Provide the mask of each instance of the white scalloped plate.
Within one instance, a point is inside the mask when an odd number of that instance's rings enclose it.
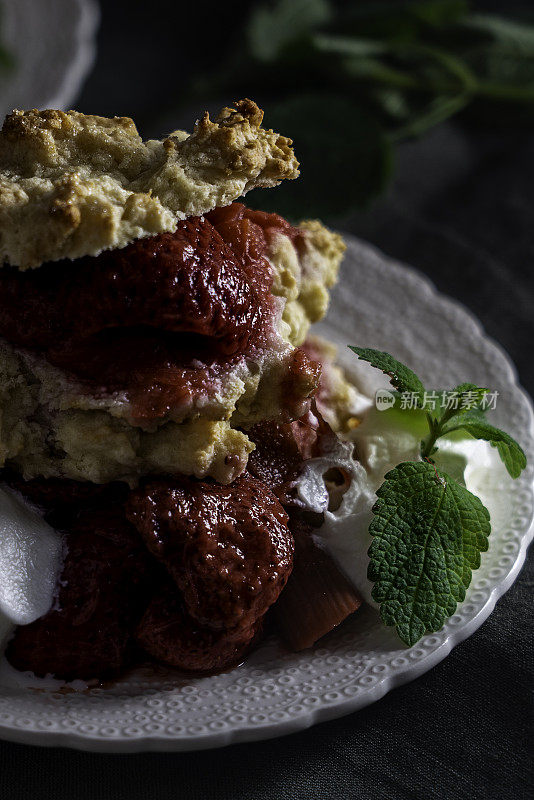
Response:
[[[72,103],[93,63],[96,51],[95,39],[99,16],[99,10],[95,0],[3,0],[1,7],[1,43],[8,49],[14,60],[13,69],[0,71],[0,120],[13,109],[50,108],[63,109]]]
[[[356,614],[312,649],[299,654],[288,653],[273,639],[266,641],[241,667],[221,675],[197,679],[185,678],[164,669],[139,669],[112,686],[80,692],[30,688],[3,667],[0,677],[0,737],[20,742],[46,745],[64,745],[86,750],[117,752],[202,749],[282,735],[352,712],[378,700],[391,689],[426,672],[479,627],[518,574],[532,535],[534,443],[532,403],[517,384],[512,364],[498,346],[486,338],[474,318],[454,302],[438,294],[424,277],[407,267],[395,263],[367,245],[350,238],[347,256],[327,321],[320,326],[321,332],[343,345],[349,342],[386,349],[413,367],[430,386],[451,386],[468,379],[500,392],[494,420],[521,441],[529,459],[528,469],[506,491],[507,521],[492,532],[490,549],[484,556],[464,602],[440,632],[426,636],[414,647],[405,649],[392,631],[384,628],[370,607]],[[349,369],[355,369],[356,360],[343,348],[341,353]]]

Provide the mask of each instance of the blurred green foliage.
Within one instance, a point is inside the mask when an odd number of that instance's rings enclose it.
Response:
[[[193,86],[194,97],[249,96],[264,103],[267,125],[293,138],[302,170],[301,178],[280,187],[275,193],[256,193],[251,203],[292,216],[322,216],[327,218],[369,205],[386,187],[392,171],[394,144],[404,138],[422,135],[431,127],[459,112],[490,126],[509,121],[531,123],[534,119],[534,24],[471,13],[465,0],[413,0],[404,3],[383,1],[350,3],[344,9],[327,0],[279,0],[257,4],[247,22],[241,44],[228,55],[217,75],[202,76]]]

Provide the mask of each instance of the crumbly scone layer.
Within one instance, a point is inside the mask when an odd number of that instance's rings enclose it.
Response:
[[[17,348],[5,341],[0,344],[0,464],[9,463],[22,472],[25,478],[43,476],[102,482],[118,479],[134,484],[140,474],[181,472],[199,477],[210,476],[226,484],[244,470],[253,445],[243,428],[280,416],[298,417],[305,411],[306,399],[315,388],[315,373],[299,368],[293,346],[304,337],[311,322],[324,314],[328,297],[327,287],[334,280],[344,247],[340,238],[313,222],[298,228],[301,235],[292,239],[274,228],[266,230],[267,258],[273,270],[272,292],[276,297],[278,331],[272,332],[268,348],[255,352],[253,358],[242,358],[218,374],[211,384],[209,392],[201,393],[157,418],[144,420],[134,418],[131,400],[123,391],[97,392],[81,380],[48,363],[41,355]],[[290,403],[287,396],[287,378],[292,382]]]
[[[36,267],[47,261],[95,255],[107,249],[123,247],[138,238],[175,230],[177,221],[230,203],[253,188],[275,186],[284,178],[298,177],[298,164],[289,139],[261,126],[263,113],[252,100],[241,100],[234,109],[224,108],[212,122],[207,111],[197,123],[191,135],[178,131],[162,140],[142,141],[132,120],[126,117],[104,118],[71,111],[15,111],[7,117],[0,133],[0,259],[21,269]]]
[[[255,421],[275,416],[280,407],[281,378],[288,373],[283,361],[271,362],[269,370],[261,371],[261,366],[229,377],[225,395],[216,395],[206,399],[206,405],[181,421],[167,420],[146,430],[127,421],[129,406],[119,396],[100,398],[81,393],[82,387],[66,378],[64,373],[32,355],[15,349],[5,341],[0,346],[0,465],[7,463],[17,468],[26,479],[40,476],[69,478],[100,483],[115,480],[125,480],[133,485],[142,474],[181,473],[203,477],[210,476],[223,483],[229,483],[244,470],[253,445],[246,433],[233,427],[245,419]],[[312,384],[303,388],[303,394],[314,389]]]
[[[324,227],[318,220],[304,220],[297,227],[301,234],[297,241],[293,242],[281,232],[275,232],[268,240],[268,258],[273,267],[273,282],[271,291],[285,300],[282,316],[281,332],[284,338],[296,347],[303,344],[311,324],[319,321],[325,316],[329,302],[329,290],[336,282],[341,261],[346,248],[341,236]]]

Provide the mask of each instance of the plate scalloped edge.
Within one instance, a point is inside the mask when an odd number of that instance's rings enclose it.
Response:
[[[458,330],[473,347],[471,357],[483,355],[477,368],[490,370],[504,388],[508,430],[520,439],[530,463],[512,488],[514,516],[503,535],[495,533],[482,567],[475,573],[465,601],[440,631],[425,636],[414,648],[402,648],[392,632],[380,626],[374,613],[369,608],[328,636],[316,649],[300,654],[287,654],[271,639],[242,666],[221,676],[189,680],[158,671],[118,682],[113,689],[66,694],[0,687],[0,738],[18,742],[105,752],[179,751],[204,749],[285,735],[358,710],[380,699],[390,690],[422,675],[446,657],[452,648],[472,634],[486,620],[500,598],[512,584],[524,562],[527,548],[534,535],[534,414],[529,397],[518,384],[515,369],[502,348],[484,335],[482,326],[468,310],[438,292],[424,275],[381,254],[377,249],[346,235],[348,247],[343,287],[334,292],[333,304],[342,338],[347,336],[345,317],[339,311],[341,305],[359,315],[357,325],[377,326],[370,298],[382,296],[381,279],[391,286],[395,309],[407,298],[416,298],[419,309],[415,318],[403,307],[409,323],[404,329],[408,332],[421,315],[445,325],[433,334],[447,347],[447,335],[453,343]],[[395,354],[401,359],[414,344],[413,335],[395,338]],[[365,345],[383,347],[393,332],[387,330]],[[331,322],[318,326],[321,332],[335,335]],[[352,293],[346,291],[346,281],[355,283]],[[352,262],[358,269],[346,276]]]
[[[3,36],[15,59],[15,69],[2,74],[0,84],[0,120],[14,108],[53,108],[64,109],[72,103],[93,66],[96,56],[96,35],[101,15],[97,0],[56,0],[45,8],[36,9],[32,0],[4,0],[2,11],[2,28]]]

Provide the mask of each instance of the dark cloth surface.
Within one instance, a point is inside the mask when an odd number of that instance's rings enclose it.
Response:
[[[97,800],[136,800],[143,798],[337,800],[348,798],[420,798],[426,800],[525,798],[532,796],[532,672],[534,560],[531,555],[522,573],[482,627],[433,670],[358,713],[281,739],[198,753],[111,756],[0,743],[0,798],[8,800]],[[487,333],[506,348],[517,365],[521,382],[530,392],[534,391],[533,347],[534,335],[534,135],[511,128],[496,132],[445,124],[421,141],[404,145],[398,153],[396,181],[388,196],[370,212],[343,220],[340,227],[372,242],[386,252],[419,268],[444,292],[460,300],[479,317]],[[154,2],[149,7],[120,1],[105,4],[98,62],[76,106],[85,112],[133,115],[145,135],[165,133],[154,120],[168,99],[173,80],[176,94],[188,68],[188,52],[181,49],[176,27],[165,23],[164,3]],[[238,14],[245,3],[220,4],[213,25],[224,24],[224,10]],[[203,8],[188,9],[200,25]],[[504,11],[510,5],[491,3]],[[152,87],[161,76],[160,89]]]

